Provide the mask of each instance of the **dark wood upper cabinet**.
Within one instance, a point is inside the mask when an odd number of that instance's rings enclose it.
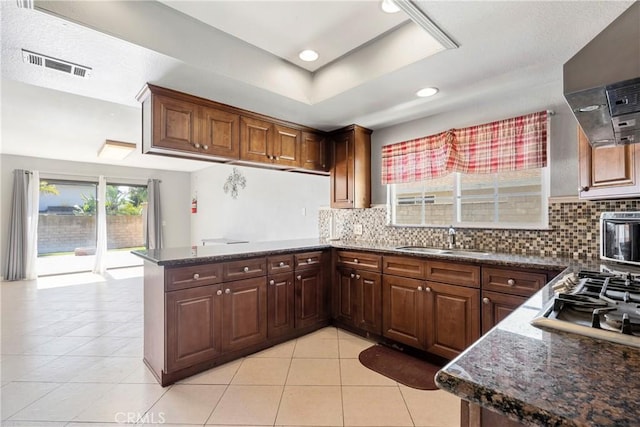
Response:
[[[271,123],[266,121],[253,118],[243,117],[241,119],[240,139],[241,143],[240,158],[244,160],[267,163],[271,161],[271,141],[273,138],[273,128]]]
[[[328,157],[329,150],[326,138],[324,134],[312,132],[302,132],[301,163],[301,167],[308,170],[319,171],[323,171],[325,172],[329,170]]]
[[[202,120],[201,127],[202,134],[201,139],[202,148],[205,153],[217,156],[235,159],[239,158],[240,147],[239,146],[239,125],[240,115],[207,107],[203,107],[201,115]]]
[[[355,125],[350,126],[331,133],[333,159],[330,172],[331,182],[331,208],[369,208],[371,203],[371,130]]]
[[[234,163],[253,166],[327,175],[329,170],[328,151],[326,133],[318,130],[165,88],[147,84],[136,98],[142,103],[142,152],[212,161],[222,163]]]
[[[155,145],[170,149],[186,151],[195,151],[198,135],[198,129],[199,125],[198,118],[199,108],[196,104],[163,96],[157,96],[153,105],[153,115],[157,118],[154,122],[153,131],[153,138]]]
[[[581,128],[578,127],[580,183],[579,196],[583,199],[605,199],[637,197],[640,193],[640,144],[596,147],[591,147],[587,138]]]

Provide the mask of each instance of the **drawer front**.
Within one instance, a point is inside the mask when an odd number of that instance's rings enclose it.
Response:
[[[345,251],[337,251],[337,260],[336,258],[337,265],[350,267],[363,270],[380,271],[381,269],[382,258],[381,256],[368,253]]]
[[[244,260],[229,262],[223,264],[223,280],[225,281],[238,280],[255,277],[263,276],[267,274],[267,265],[266,258],[253,258]]]
[[[293,255],[281,255],[279,256],[272,256],[268,257],[267,262],[268,272],[269,274],[288,273],[293,271]]]
[[[384,256],[382,260],[383,274],[390,274],[398,276],[422,279],[426,278],[426,262],[422,259],[410,257],[388,256]]]
[[[480,288],[480,267],[478,266],[466,264],[461,264],[453,262],[431,261],[427,261],[426,265],[427,267],[427,280],[457,285]]]
[[[295,270],[301,270],[316,267],[321,265],[322,261],[323,251],[317,251],[315,252],[300,253],[295,255]]]
[[[203,265],[169,268],[165,269],[165,291],[171,291],[207,285],[219,283],[222,281],[222,268],[221,264],[201,264]]]
[[[530,296],[543,287],[547,283],[547,278],[546,274],[490,267],[483,267],[482,279],[483,289],[497,292],[501,292],[515,295]]]

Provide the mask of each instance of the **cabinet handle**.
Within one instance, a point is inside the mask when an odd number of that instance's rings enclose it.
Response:
[[[279,156],[275,156],[274,159],[275,160],[279,160]]]
[[[203,145],[203,149],[206,150],[208,150],[209,146],[208,148],[208,145]]]
[[[354,263],[358,264],[359,262],[359,261],[356,257],[354,260]]]
[[[196,148],[200,148],[200,144],[198,143],[194,143],[194,147]]]
[[[419,291],[423,291],[423,287],[422,286],[418,286],[417,290]]]
[[[296,278],[298,279],[296,280],[301,280],[302,276],[300,275],[299,274]]]
[[[223,292],[221,291],[223,290],[217,290],[216,295],[220,296],[220,294],[221,296]]]
[[[487,305],[490,304],[491,300],[488,298],[486,297],[482,299],[483,304]]]
[[[585,192],[589,190],[589,187],[587,186],[580,186],[578,189],[579,192]]]
[[[270,280],[269,284],[273,286],[274,284],[275,286],[275,280]]]
[[[309,264],[313,262],[312,258],[308,258],[307,260],[307,264],[308,262]]]
[[[427,292],[431,292],[431,288],[430,287],[426,287],[425,290]]]
[[[230,294],[231,292],[229,288],[228,287],[225,291],[225,294]]]
[[[250,267],[246,266],[243,268],[243,271],[246,272],[244,273],[249,272],[249,268]]]
[[[200,275],[198,273],[194,273],[193,275],[193,279],[196,280],[200,278]]]
[[[279,267],[284,267],[285,265],[285,263],[284,262],[280,262],[279,265]]]
[[[515,284],[515,280],[511,278],[507,280],[508,287],[509,286],[514,286]]]
[[[350,276],[351,278],[355,278],[355,274],[353,273],[351,273]]]
[[[361,276],[358,274],[356,274],[356,279],[360,279]]]

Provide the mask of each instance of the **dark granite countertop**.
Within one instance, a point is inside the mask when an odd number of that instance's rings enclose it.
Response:
[[[260,242],[239,243],[224,245],[220,245],[168,248],[149,250],[132,251],[132,253],[154,263],[164,266],[171,266],[197,264],[235,259],[244,259],[253,257],[295,252],[319,250],[330,248],[330,245],[316,238],[304,239]]]
[[[537,328],[529,323],[553,296],[552,286],[562,275],[551,282],[435,375],[438,386],[466,400],[504,414],[527,425],[550,426],[640,426],[640,349],[574,334]],[[629,267],[593,262],[572,262],[566,272],[582,269],[599,270],[601,266],[627,271]]]
[[[563,258],[555,258],[517,255],[498,253],[460,253],[455,250],[451,253],[435,254],[423,254],[396,249],[399,245],[360,241],[326,241],[312,238],[303,239],[231,244],[233,245],[221,245],[173,248],[168,248],[157,250],[148,250],[132,251],[132,253],[159,265],[170,266],[194,264],[271,255],[280,253],[326,249],[332,247],[349,250],[367,251],[383,254],[389,254],[473,263],[482,263],[515,267],[537,269],[552,269],[561,270],[567,267],[571,261]]]

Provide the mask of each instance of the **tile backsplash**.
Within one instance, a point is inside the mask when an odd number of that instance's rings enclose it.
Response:
[[[512,254],[566,257],[577,259],[594,259],[599,257],[599,217],[601,212],[610,211],[640,211],[640,199],[601,201],[565,201],[561,199],[549,203],[549,229],[537,230],[456,228],[456,248],[481,250]],[[332,224],[335,231],[335,237],[345,240],[357,240],[396,245],[421,245],[435,247],[446,247],[448,243],[447,228],[437,227],[407,227],[387,225],[387,206],[376,206],[368,209],[321,209],[319,215],[319,230],[321,238],[329,238]],[[358,224],[362,224],[362,235],[356,235],[353,230]]]

